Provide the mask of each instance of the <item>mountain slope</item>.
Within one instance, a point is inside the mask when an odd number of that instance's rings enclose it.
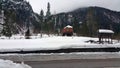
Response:
[[[30,3],[24,0],[2,0],[4,1],[1,3],[2,7],[0,8],[4,10],[5,18],[6,18],[5,21],[6,22],[10,24],[12,26],[11,29],[14,29],[13,33],[18,33],[22,32],[23,33],[27,28],[28,30],[28,25],[32,30],[37,29],[39,28],[39,24],[38,21],[39,23],[39,18],[37,14],[33,12],[33,10],[30,4],[28,4]]]
[[[112,29],[115,33],[115,35],[119,35],[120,33],[120,12],[113,11],[105,8],[97,7],[86,7],[84,8],[80,8],[76,10],[70,12],[53,15],[47,18],[45,17],[44,23],[42,23],[42,31],[44,31],[50,33],[58,32],[59,28],[61,31],[65,26],[70,25],[72,25],[74,29],[74,32],[78,34],[77,35],[93,36],[97,36],[97,30],[100,29]],[[24,33],[28,28],[28,27],[32,29],[35,32],[39,32],[41,28],[40,21],[40,16],[37,14],[33,12],[31,5],[27,1],[23,0],[3,0],[0,5],[0,12],[2,8],[3,9],[5,14],[5,22],[11,27],[12,33]]]
[[[74,32],[78,34],[79,35],[95,36],[97,36],[97,30],[100,29],[111,29],[116,32],[115,33],[117,36],[120,32],[120,12],[113,11],[105,8],[97,7],[88,7],[84,8],[80,8],[76,10],[66,13],[57,14],[56,17],[58,21],[57,20],[57,25],[59,25],[55,28],[59,28],[57,27],[59,26],[61,30],[64,26],[68,25],[68,24],[73,26],[74,28]],[[60,23],[62,24],[59,24]]]

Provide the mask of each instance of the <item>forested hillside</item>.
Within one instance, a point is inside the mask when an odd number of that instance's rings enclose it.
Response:
[[[5,18],[4,20],[5,20],[4,26],[7,26],[5,27],[9,26],[10,31],[14,34],[18,33],[22,33],[28,29],[28,25],[30,29],[31,28],[33,31],[40,28],[39,19],[39,18],[38,14],[34,13],[32,8],[30,4],[28,4],[30,3],[24,0],[1,0],[0,5],[0,11],[3,10],[4,10],[4,14]]]
[[[57,19],[56,29],[60,28],[61,30],[64,26],[68,25],[72,25],[74,29],[75,30],[73,31],[79,35],[94,36],[98,35],[97,34],[97,30],[100,29],[110,29],[114,31],[117,36],[120,32],[120,12],[118,12],[107,9],[99,7],[88,7],[84,8],[80,8],[76,10],[66,13],[61,13],[53,16],[57,18],[56,21]]]
[[[57,33],[61,31],[65,26],[69,25],[73,26],[74,30],[74,33],[78,34],[76,35],[91,36],[97,36],[97,30],[100,29],[110,29],[114,31],[116,36],[119,35],[120,35],[120,12],[110,10],[105,8],[97,7],[88,7],[76,9],[76,10],[64,13],[54,14],[52,15],[50,12],[50,3],[48,3],[46,15],[45,14],[45,13],[42,9],[40,13],[41,14],[34,13],[32,8],[28,1],[22,0],[1,0],[0,5],[0,11],[3,10],[4,10],[5,19],[3,34],[6,30],[7,31],[13,34],[22,33],[23,33],[29,28],[34,32],[32,33],[37,33],[41,32],[46,33]]]

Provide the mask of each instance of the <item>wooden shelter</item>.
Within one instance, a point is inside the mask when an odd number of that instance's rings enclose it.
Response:
[[[107,43],[112,44],[112,37],[114,33],[114,31],[106,29],[99,29],[98,31],[99,43]]]

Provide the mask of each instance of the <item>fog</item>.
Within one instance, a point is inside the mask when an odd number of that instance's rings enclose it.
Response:
[[[65,12],[71,11],[78,8],[92,6],[97,6],[106,8],[116,11],[120,11],[120,6],[119,8],[120,0],[28,0],[27,1],[31,3],[29,4],[31,4],[34,11],[34,12],[39,13],[40,13],[41,8],[42,9],[46,12],[47,8],[47,3],[50,2],[51,8],[51,12],[52,14],[56,13]]]

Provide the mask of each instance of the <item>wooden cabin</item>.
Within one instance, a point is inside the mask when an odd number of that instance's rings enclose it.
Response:
[[[69,25],[67,25],[67,26],[63,28],[62,32],[62,36],[72,36],[73,34],[73,27]]]
[[[112,37],[114,33],[114,31],[106,29],[99,29],[98,31],[99,43],[107,43],[112,44],[113,42],[112,41]]]

